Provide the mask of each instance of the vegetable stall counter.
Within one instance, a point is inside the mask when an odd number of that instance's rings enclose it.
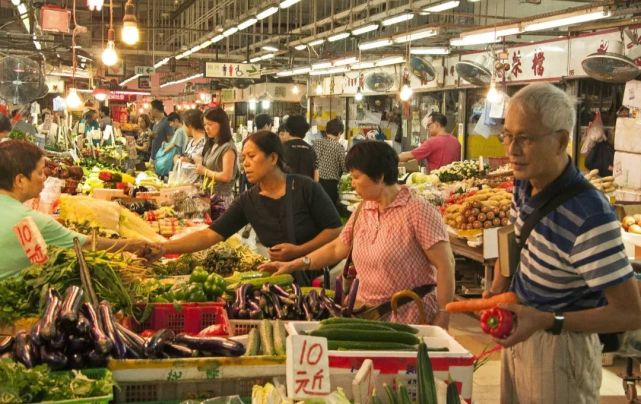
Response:
[[[494,272],[494,265],[496,261],[496,258],[485,258],[483,252],[483,246],[472,247],[467,244],[466,240],[460,238],[450,234],[450,243],[453,254],[461,256],[482,264],[484,268],[484,289],[488,291],[492,283]]]

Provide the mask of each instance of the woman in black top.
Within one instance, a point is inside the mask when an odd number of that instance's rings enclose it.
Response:
[[[308,177],[288,173],[283,158],[283,146],[276,134],[266,131],[260,131],[249,136],[243,147],[243,166],[249,182],[255,185],[239,196],[224,214],[208,228],[168,242],[155,246],[149,258],[156,258],[167,253],[184,253],[198,251],[224,240],[240,230],[248,223],[253,227],[259,239],[269,250],[270,258],[275,261],[287,261],[303,256],[336,238],[340,234],[341,222],[339,216],[333,204],[320,185]],[[298,283],[302,285],[310,285],[312,275],[308,271],[295,274]]]

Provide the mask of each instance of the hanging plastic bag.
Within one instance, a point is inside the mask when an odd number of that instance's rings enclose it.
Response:
[[[167,176],[172,169],[173,165],[173,159],[177,152],[178,152],[178,148],[174,147],[169,151],[165,153],[165,149],[168,143],[163,142],[161,146],[156,154],[154,161],[156,174],[159,176]]]
[[[603,126],[602,119],[600,111],[597,111],[584,136],[581,148],[581,154],[587,155],[597,142],[598,143],[607,140]]]

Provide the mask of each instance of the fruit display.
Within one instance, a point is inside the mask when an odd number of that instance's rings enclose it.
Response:
[[[101,168],[97,165],[92,168],[86,170],[86,179],[80,185],[81,192],[85,194],[91,194],[95,188],[120,189],[127,191],[129,187],[133,186],[135,179],[131,176],[113,169]]]
[[[459,181],[467,178],[480,177],[486,175],[489,169],[489,165],[480,166],[478,161],[474,160],[465,160],[451,163],[436,170],[431,173],[437,176],[441,182]]]
[[[611,193],[616,190],[616,186],[614,183],[614,176],[600,177],[599,174],[599,170],[595,169],[583,175],[595,188],[604,193]]]
[[[484,188],[476,192],[472,192],[456,197],[455,202],[450,204],[443,209],[445,221],[450,227],[460,230],[477,230],[508,225],[512,195],[503,188]]]
[[[635,234],[641,234],[641,214],[635,214],[633,215],[629,215],[624,217],[621,222],[622,228],[627,232]]]
[[[64,159],[63,161],[59,161],[59,159],[47,158],[45,162],[44,174],[48,177],[53,177],[65,180],[63,192],[71,194],[76,194],[78,187],[84,176],[84,172],[81,166],[73,165],[73,162],[68,159]]]

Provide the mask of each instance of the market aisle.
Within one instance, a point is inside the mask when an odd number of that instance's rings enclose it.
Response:
[[[499,402],[500,380],[500,355],[498,352],[491,355],[489,361],[474,373],[473,390],[474,404],[495,404]],[[480,330],[477,319],[465,314],[454,314],[451,319],[449,333],[458,341],[475,355],[480,354],[485,349],[493,347],[493,341]],[[601,390],[602,404],[619,403],[625,403],[622,385],[622,379],[618,376],[623,370],[624,360],[617,360],[614,367],[604,368]]]

